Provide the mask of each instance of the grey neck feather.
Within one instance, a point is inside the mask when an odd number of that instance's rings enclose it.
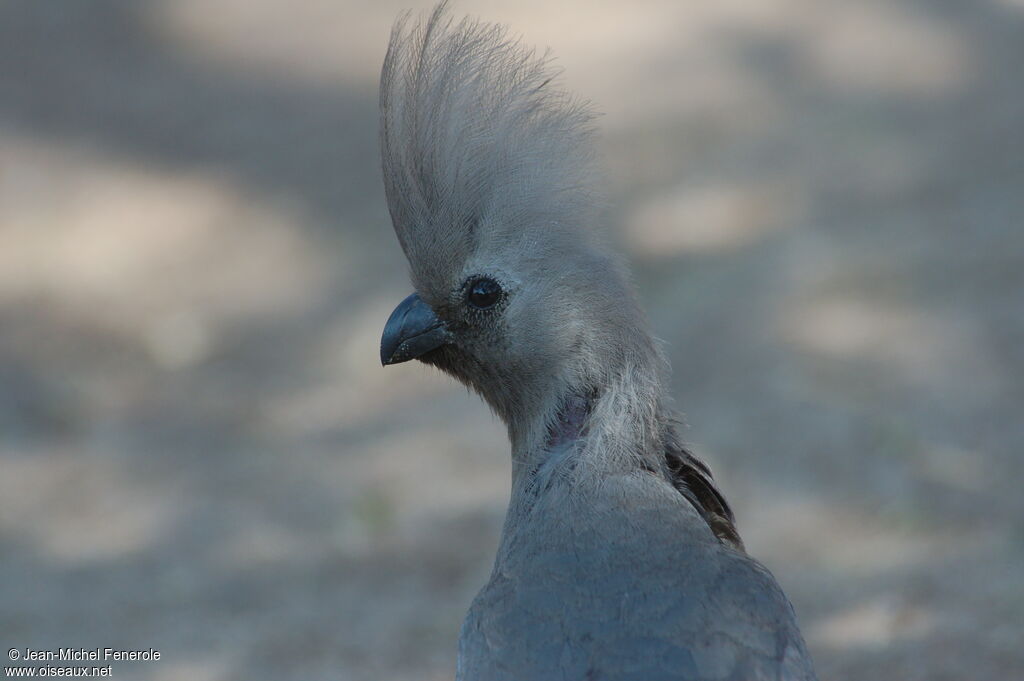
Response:
[[[660,456],[663,425],[661,383],[655,356],[645,357],[639,353],[631,353],[634,364],[612,362],[594,363],[601,368],[596,372],[583,367],[571,372],[571,379],[553,379],[560,387],[550,392],[555,398],[539,405],[520,422],[511,420],[508,425],[512,445],[514,489],[524,489],[538,470],[555,462],[581,471],[602,474],[640,470],[659,470],[663,465]],[[641,357],[647,360],[642,365],[634,361]]]
[[[707,466],[686,449],[679,440],[663,389],[661,356],[649,335],[640,332],[632,338],[647,341],[637,346],[644,351],[620,354],[630,359],[598,374],[589,374],[591,380],[579,381],[557,393],[562,397],[534,413],[533,418],[522,424],[508,423],[513,449],[513,474],[512,495],[506,527],[514,527],[531,511],[536,500],[558,482],[567,483],[579,498],[585,499],[591,484],[610,474],[649,473],[671,485],[694,506],[717,537],[725,544],[743,552],[743,544],[735,526],[735,520],[727,502],[715,485]]]

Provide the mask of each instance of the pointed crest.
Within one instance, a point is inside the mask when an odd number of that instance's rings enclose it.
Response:
[[[525,237],[532,243],[568,236],[590,219],[595,198],[592,189],[592,113],[587,106],[558,89],[550,62],[509,37],[505,28],[468,19],[454,23],[443,2],[425,19],[409,28],[407,15],[395,24],[383,68],[380,87],[382,160],[387,198],[395,231],[409,261],[417,285],[439,285],[482,242],[518,241]]]

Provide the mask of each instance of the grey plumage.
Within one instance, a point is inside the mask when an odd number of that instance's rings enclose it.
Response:
[[[732,513],[706,467],[680,444],[665,386],[666,364],[640,310],[623,267],[590,229],[601,200],[593,165],[591,108],[560,91],[549,63],[508,38],[502,28],[472,21],[452,22],[442,5],[415,27],[402,20],[393,31],[381,79],[381,138],[386,193],[394,227],[408,260],[416,293],[401,304],[386,324],[381,353],[385,365],[416,358],[442,369],[477,391],[507,424],[513,455],[512,494],[494,571],[469,611],[460,637],[458,680],[639,679],[814,679],[814,673],[789,603],[768,571],[744,553]]]

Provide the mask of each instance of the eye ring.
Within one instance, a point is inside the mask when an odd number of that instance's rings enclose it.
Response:
[[[470,281],[467,287],[466,300],[469,306],[478,310],[486,310],[492,308],[500,301],[503,291],[502,287],[495,281],[488,277],[476,277]]]

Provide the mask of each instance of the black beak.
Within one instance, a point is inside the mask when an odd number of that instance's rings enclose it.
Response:
[[[445,324],[436,315],[433,310],[414,293],[409,296],[398,305],[387,320],[381,340],[381,361],[384,366],[404,362],[418,357],[451,341],[452,337]]]

